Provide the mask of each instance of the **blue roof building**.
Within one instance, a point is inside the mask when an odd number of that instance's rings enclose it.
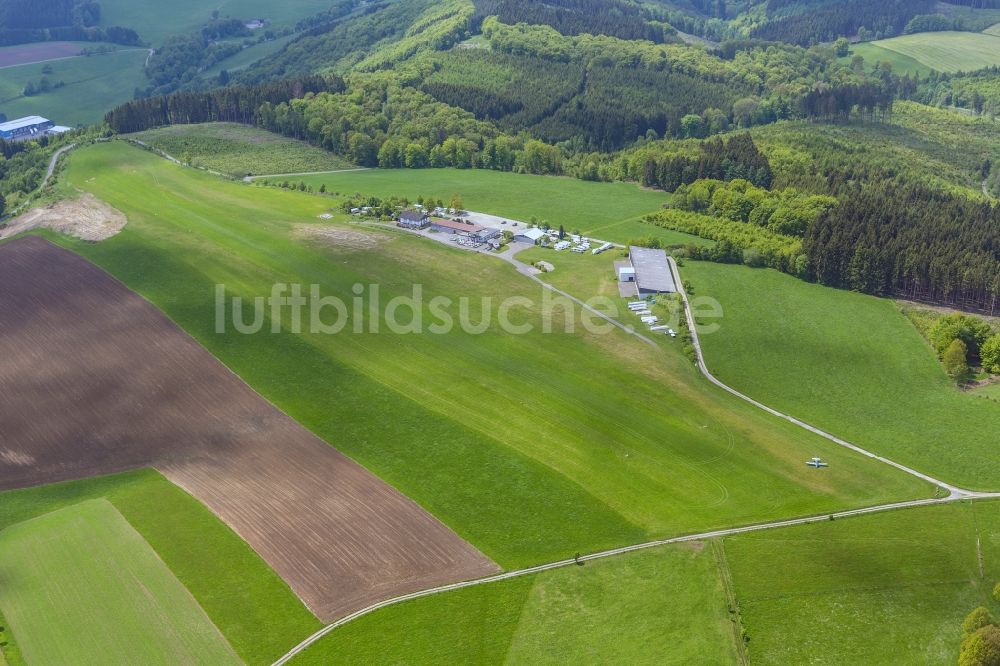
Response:
[[[38,116],[28,116],[0,124],[0,138],[7,140],[17,140],[31,138],[43,134],[48,130],[54,128],[54,123],[48,119]]]

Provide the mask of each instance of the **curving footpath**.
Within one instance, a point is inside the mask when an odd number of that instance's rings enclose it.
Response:
[[[325,626],[305,639],[276,661],[272,666],[283,666],[328,634],[342,626],[382,608],[422,597],[543,572],[660,546],[788,527],[894,510],[943,504],[972,499],[1000,498],[1000,492],[992,493],[967,490],[944,482],[887,458],[873,453],[763,404],[725,384],[712,375],[705,362],[689,301],[675,261],[669,256],[669,261],[684,307],[699,370],[714,385],[768,413],[783,419],[839,445],[921,479],[948,491],[948,497],[906,501],[844,511],[724,529],[645,542],[503,573],[488,577],[432,588],[376,603]],[[487,253],[515,265],[519,272],[555,292],[569,299],[605,320],[646,343],[657,346],[654,341],[627,325],[593,308],[577,298],[543,281],[530,271],[530,267],[511,256]]]

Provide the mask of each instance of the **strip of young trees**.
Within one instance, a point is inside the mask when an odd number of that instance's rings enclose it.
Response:
[[[607,35],[629,40],[636,39],[647,40],[659,43],[664,41],[664,30],[662,25],[648,23],[644,18],[642,10],[638,4],[616,0],[549,0],[543,3],[532,0],[475,0],[477,21],[489,16],[498,16],[501,21],[508,24],[522,23],[551,26],[564,35],[577,35],[582,34]]]
[[[742,179],[757,187],[767,188],[771,186],[773,175],[768,159],[758,148],[748,133],[739,133],[725,140],[716,138],[704,141],[699,144],[697,155],[678,154],[659,158],[650,152],[643,162],[641,174],[634,175],[643,185],[673,192],[680,186],[704,179],[723,181]]]
[[[178,92],[163,96],[139,99],[124,103],[106,114],[105,121],[113,131],[121,133],[136,132],[165,125],[225,121],[254,125],[258,120],[258,110],[266,103],[277,105],[309,94],[345,90],[345,84],[342,78],[335,76],[313,76],[280,80],[252,86],[234,86],[202,92]]]

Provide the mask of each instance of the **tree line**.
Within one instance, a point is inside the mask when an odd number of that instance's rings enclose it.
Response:
[[[744,180],[759,188],[770,188],[774,177],[768,159],[758,148],[749,133],[739,133],[725,140],[717,138],[701,142],[696,155],[681,154],[658,157],[652,154],[647,155],[641,166],[642,171],[638,178],[643,185],[673,192],[681,186],[707,179],[721,181]]]
[[[106,114],[105,121],[114,132],[129,133],[167,125],[223,121],[251,124],[257,122],[259,109],[265,104],[281,104],[308,94],[342,90],[346,87],[342,78],[335,76],[326,77],[314,75],[280,80],[252,86],[240,85],[200,92],[178,92],[163,96],[139,99],[124,103]]]
[[[639,5],[619,0],[549,0],[543,3],[532,0],[474,0],[476,8],[475,17],[479,23],[487,16],[498,16],[500,21],[509,24],[521,23],[551,26],[564,35],[577,35],[581,34],[606,35],[628,40],[646,40],[659,43],[664,41],[664,30],[662,26],[646,22]]]
[[[101,16],[101,5],[93,0],[0,0],[0,46],[49,41],[105,41],[123,45],[141,45],[141,40],[134,30],[118,26],[98,27]]]
[[[768,20],[750,31],[750,36],[759,39],[778,41],[805,46],[825,41],[831,41],[841,36],[855,36],[862,28],[880,37],[899,34],[915,15],[932,13],[935,6],[934,0],[885,0],[881,3],[868,0],[842,0],[838,2],[814,2],[810,8],[801,0],[770,0],[767,4]]]
[[[1000,294],[1000,208],[916,183],[887,180],[854,187],[850,193],[841,197],[841,203],[811,225],[804,239],[804,250],[809,259],[810,277],[823,284],[879,295],[888,295],[996,313]]]

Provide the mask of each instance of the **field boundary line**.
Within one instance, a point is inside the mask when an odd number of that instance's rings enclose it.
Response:
[[[283,666],[316,642],[336,629],[377,610],[403,602],[437,594],[544,572],[657,547],[795,526],[903,509],[952,503],[972,499],[1000,499],[1000,493],[983,494],[972,497],[962,495],[906,501],[756,524],[672,537],[625,546],[494,575],[432,588],[385,600],[359,610],[323,627],[302,641],[273,663],[272,666]]]
[[[116,49],[108,53],[87,55],[79,54],[67,56],[63,56],[42,60],[0,66],[0,69],[5,69],[24,66],[47,63],[78,58],[93,57],[98,57],[104,55],[111,55],[117,53],[125,53],[137,51],[143,51],[146,49],[138,48],[131,48],[127,49]]]
[[[265,174],[246,176],[243,180],[246,182],[252,182],[259,179],[270,178],[319,175],[343,173],[352,172],[367,171],[372,169],[365,167],[355,167],[352,168],[329,170],[305,172],[272,174]]]

